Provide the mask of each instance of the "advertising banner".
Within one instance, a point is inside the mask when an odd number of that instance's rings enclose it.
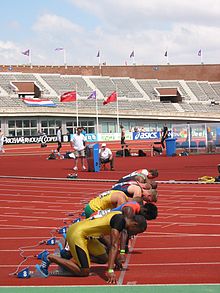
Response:
[[[133,132],[133,140],[143,140],[158,139],[160,138],[160,132],[158,131],[156,132]]]
[[[38,136],[31,136],[23,137],[25,136],[17,137],[4,137],[3,143],[7,145],[8,144],[30,144],[35,143],[44,144],[53,142],[57,142],[57,138],[56,136],[48,135],[44,134],[46,135]]]

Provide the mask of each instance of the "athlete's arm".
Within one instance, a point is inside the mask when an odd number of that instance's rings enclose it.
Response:
[[[130,185],[128,188],[128,190],[129,194],[133,194],[133,197],[141,197],[142,195],[142,188],[140,186],[134,185]]]
[[[124,192],[120,191],[116,191],[118,192],[114,192],[111,196],[111,203],[116,207],[120,206],[121,205],[126,202],[127,202],[127,198]]]
[[[125,206],[122,208],[122,212],[124,216],[128,218],[132,218],[135,214],[134,211],[131,206]]]
[[[110,222],[111,230],[110,235],[111,247],[109,252],[108,269],[106,275],[108,279],[107,283],[116,284],[117,281],[116,276],[114,272],[114,266],[116,258],[118,252],[118,248],[120,236],[120,232],[125,228],[125,222],[124,217],[120,214],[118,214],[113,216]]]

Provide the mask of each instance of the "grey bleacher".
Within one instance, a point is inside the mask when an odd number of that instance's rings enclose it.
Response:
[[[9,95],[15,94],[14,90],[15,90],[10,83],[11,81],[15,81],[14,75],[8,74],[0,74],[0,85],[8,94]]]
[[[175,87],[179,89],[181,93],[184,97],[186,100],[190,100],[190,98],[188,94],[183,87],[180,82],[181,81],[175,80],[170,80],[172,81],[166,80],[162,81],[160,80],[159,82],[162,87]]]
[[[190,103],[190,104],[196,113],[197,112],[207,112],[207,110],[206,105],[199,103]]]
[[[214,91],[215,91],[216,95],[215,99],[219,101],[220,101],[220,82],[214,82],[210,83],[210,85]]]
[[[113,91],[116,91],[116,87],[112,80],[108,77],[99,77],[95,78],[91,77],[90,80],[92,81],[96,88],[100,90],[100,91],[103,95],[105,97],[109,96]],[[120,91],[118,91],[118,96],[123,96],[123,93]]]
[[[12,95],[14,89],[10,83],[10,82],[17,81],[29,81],[33,82],[46,94],[50,94],[50,93],[44,85],[39,81],[36,78],[33,74],[19,73],[6,73],[8,74],[1,73],[0,76],[0,84],[3,89],[10,95]]]
[[[50,94],[50,93],[46,87],[38,80],[36,78],[33,74],[25,73],[17,73],[19,74],[14,74],[14,76],[15,80],[13,81],[28,81],[35,82],[36,85],[40,88],[42,92],[46,94]]]
[[[64,75],[60,77],[62,78],[61,79],[65,81],[65,83],[69,85],[69,89],[72,90],[77,88],[77,93],[82,97],[87,97],[91,94],[92,90],[92,88],[88,86],[85,80],[80,76],[76,76]]]
[[[193,107],[188,103],[187,102],[186,102],[179,103],[179,107],[180,105],[181,107],[184,111],[185,112],[194,112],[195,111]]]
[[[218,96],[217,94],[208,82],[207,81],[205,82],[198,82],[199,85],[203,90],[207,96],[209,100],[218,100]]]
[[[143,96],[135,87],[132,83],[129,78],[112,78],[113,83],[114,83],[117,88],[117,90],[121,92],[122,94],[122,96],[126,96],[128,98],[143,98]]]
[[[164,103],[157,101],[159,102],[154,101],[156,102],[153,102],[154,107],[158,110],[156,111],[160,110],[158,111],[162,111],[166,113],[172,112],[176,112],[177,110],[173,105],[172,103]]]
[[[157,79],[153,80],[148,80],[138,79],[137,81],[140,86],[146,93],[150,98],[152,100],[159,100],[159,98],[156,93],[155,88],[160,87],[160,84],[158,80]]]
[[[209,99],[205,92],[204,91],[199,85],[197,81],[186,81],[186,83],[187,85],[194,94],[199,101],[205,101],[209,100]]]
[[[59,74],[44,74],[40,75],[43,80],[58,94],[56,95],[61,95],[62,93],[67,92],[71,90],[74,90],[72,86],[71,89],[69,85],[65,80],[63,80]]]
[[[0,107],[5,108],[12,108],[16,107],[16,108],[18,107],[23,108],[21,107],[26,107],[22,101],[22,100],[17,97],[15,97],[17,98],[8,96],[6,97],[0,97]]]

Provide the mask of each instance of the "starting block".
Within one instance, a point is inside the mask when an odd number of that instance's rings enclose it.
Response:
[[[52,238],[50,238],[50,239],[46,241],[46,245],[55,245],[56,243],[56,238],[54,237]]]
[[[66,226],[62,227],[61,229],[59,229],[58,233],[61,234],[66,234],[67,230],[67,227]]]
[[[72,223],[76,223],[81,221],[81,219],[79,218],[77,218],[73,220]]]
[[[49,251],[45,250],[43,251],[37,255],[37,259],[40,259],[41,260],[43,255],[47,252],[48,254],[48,252]]]
[[[30,272],[29,267],[26,268],[17,273],[17,277],[20,278],[30,278],[31,276]]]

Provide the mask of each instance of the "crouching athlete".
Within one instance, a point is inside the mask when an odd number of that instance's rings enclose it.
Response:
[[[90,201],[86,206],[84,211],[85,211],[86,218],[88,218],[95,212],[99,210],[104,210],[109,209],[111,210],[116,207],[122,204],[127,201],[128,201],[128,197],[126,196],[124,192],[116,190],[109,190],[100,194],[96,197],[91,200]]]
[[[129,182],[124,182],[116,183],[116,184],[112,186],[112,190],[116,190],[121,191],[125,193],[127,197],[132,198],[136,201],[141,201],[143,200],[147,202],[157,202],[158,194],[157,190],[155,189],[153,189],[145,188],[145,185],[135,181],[127,181]]]
[[[104,263],[108,262],[108,266],[106,274],[107,279],[107,283],[113,284],[117,284],[117,278],[113,268],[117,258],[121,231],[126,230],[129,236],[144,232],[148,226],[145,219],[142,215],[137,215],[130,219],[125,217],[119,212],[112,212],[100,218],[87,219],[83,221],[75,223],[68,228],[67,235],[67,241],[73,258],[69,260],[68,259],[64,259],[56,255],[49,254],[44,256],[41,266],[37,265],[37,270],[45,277],[49,276],[48,269],[51,263],[55,263],[69,272],[74,276],[84,277],[89,276],[90,270],[90,255],[98,261]],[[98,240],[99,237],[109,235],[110,235],[110,246],[109,255],[107,255],[105,248]]]

